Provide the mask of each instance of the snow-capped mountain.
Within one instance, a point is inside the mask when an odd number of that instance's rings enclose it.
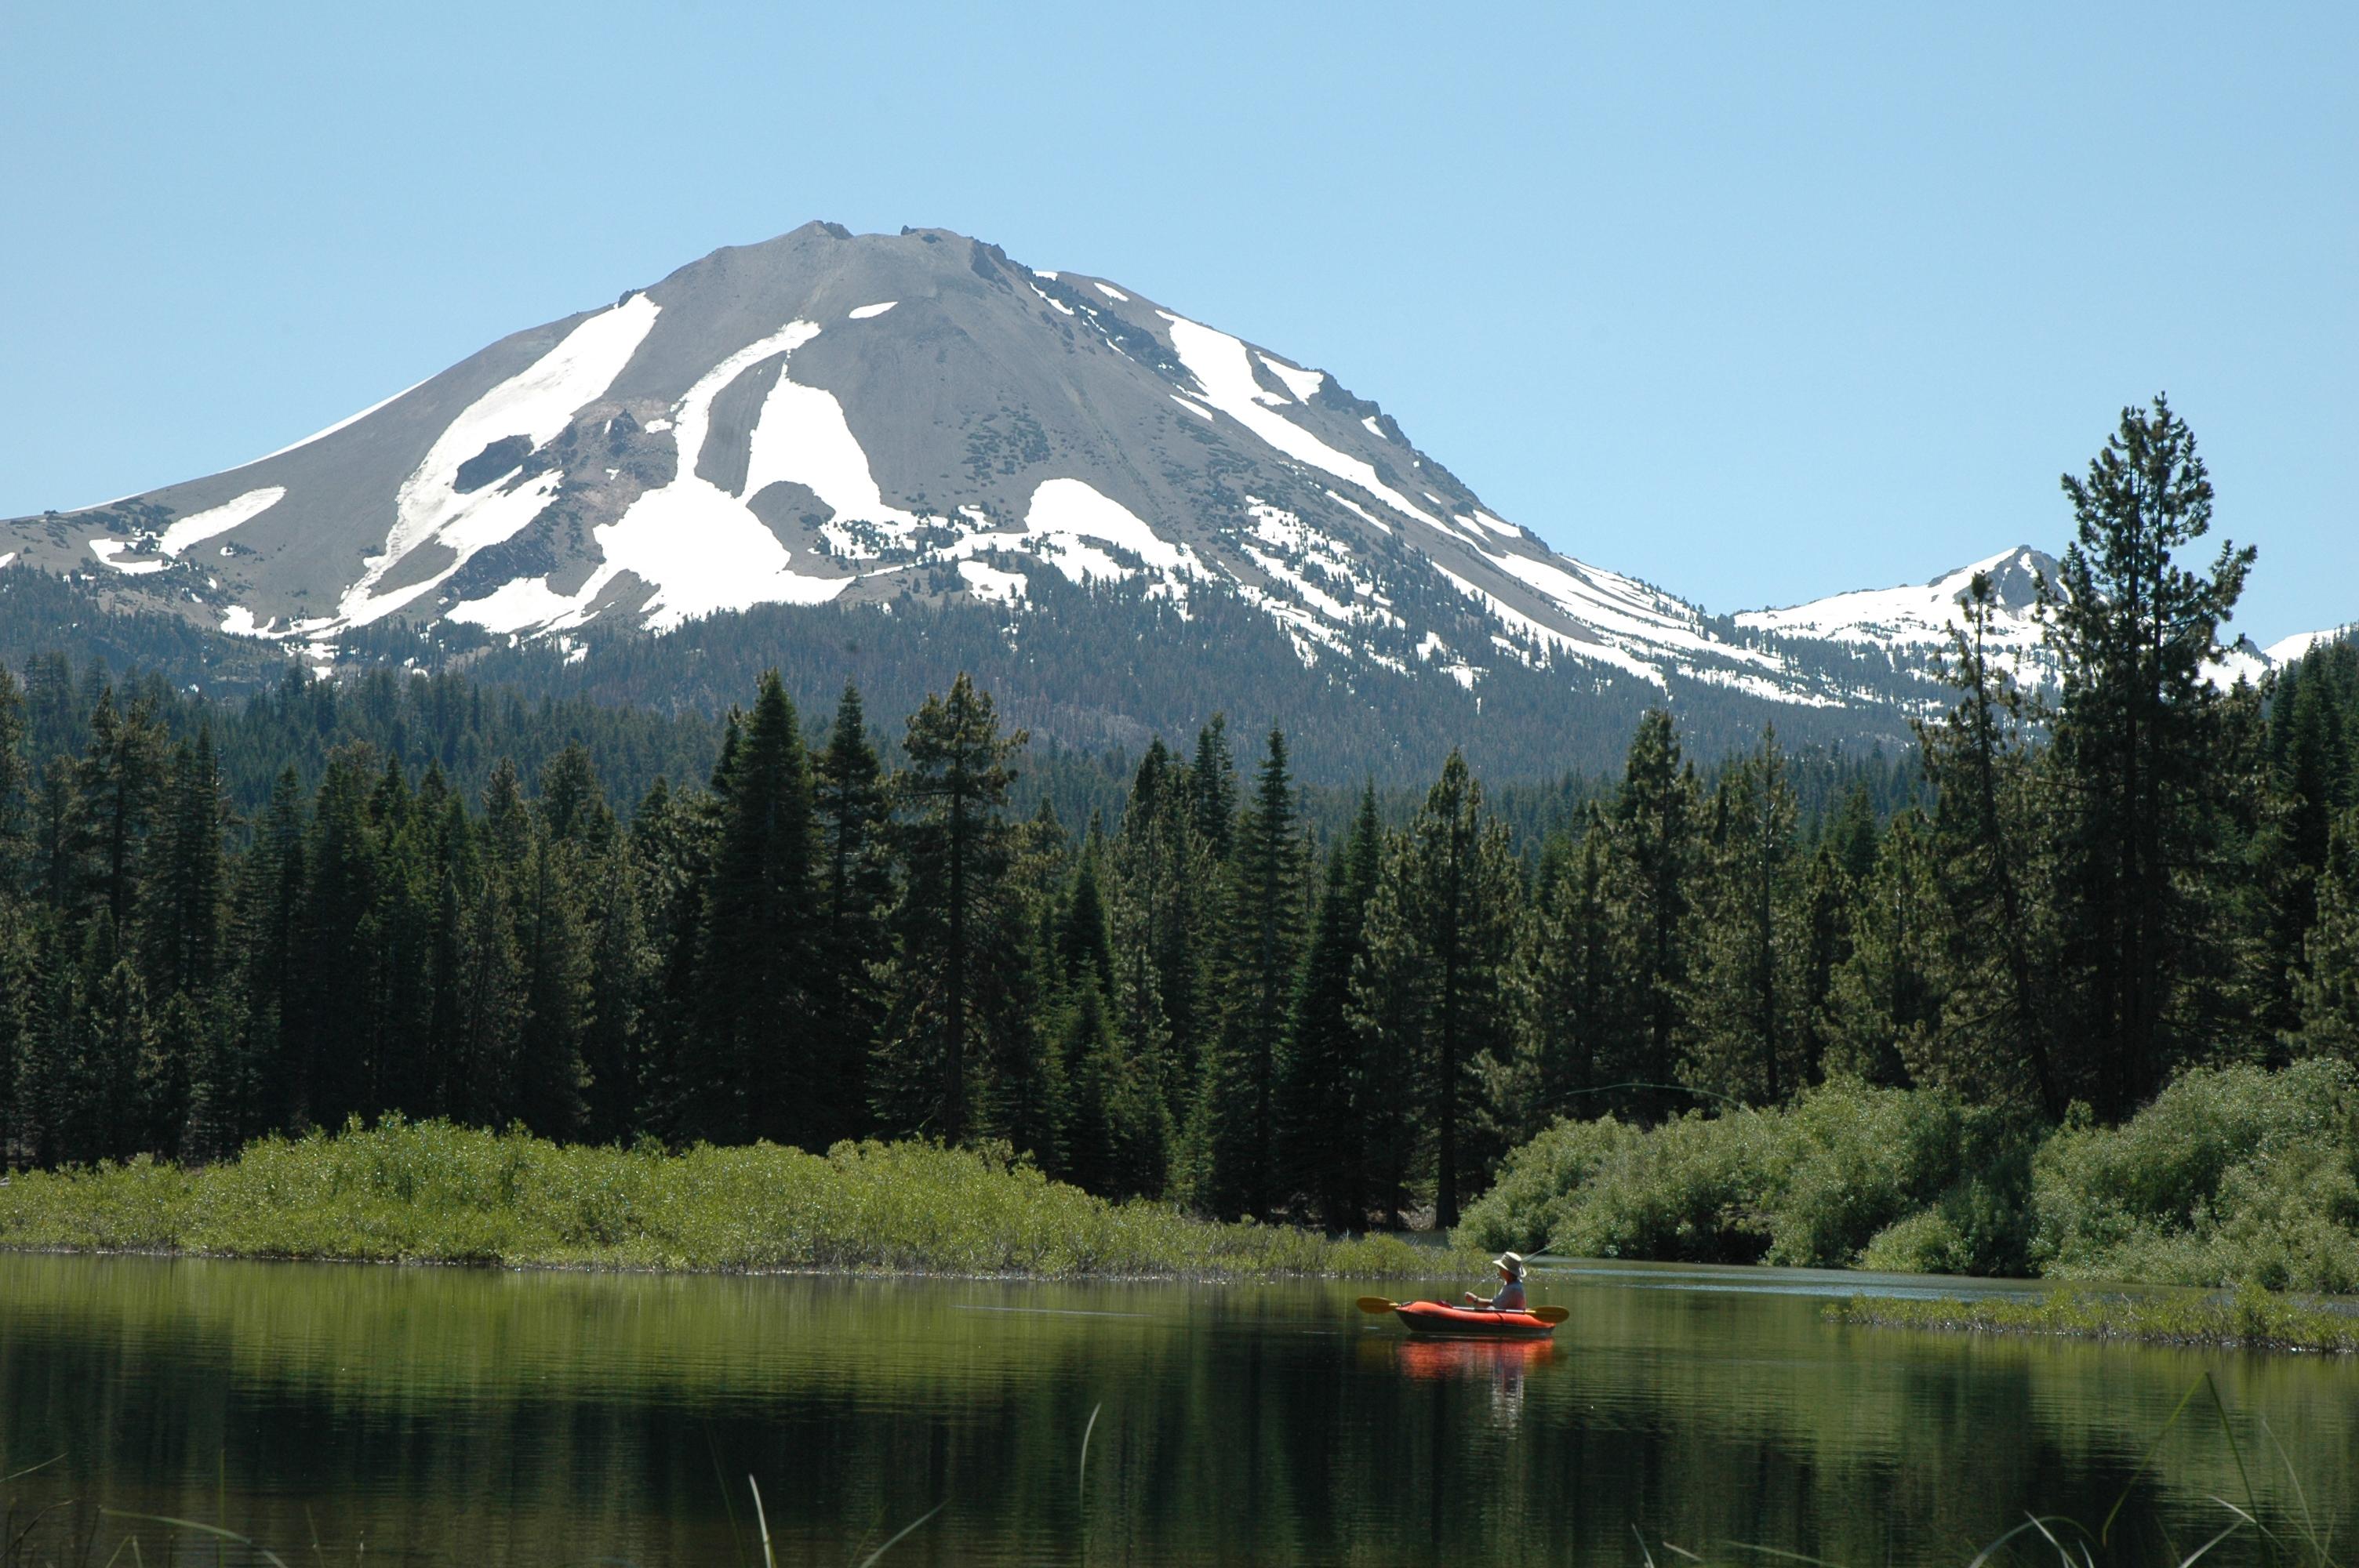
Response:
[[[538,638],[619,617],[661,633],[709,614],[762,604],[878,604],[944,594],[1023,606],[1042,572],[1083,584],[1131,583],[1180,607],[1203,593],[1231,594],[1258,606],[1309,665],[1333,659],[1436,671],[1470,687],[1499,662],[1561,665],[1569,681],[1701,679],[1803,705],[1840,701],[1813,673],[1710,631],[1695,608],[1634,579],[1554,553],[1417,449],[1395,421],[1326,373],[1185,317],[1110,280],[1017,265],[995,247],[937,230],[858,236],[816,222],[764,244],[722,250],[608,306],[522,332],[303,441],[234,470],[83,511],[8,524],[6,542],[30,562],[164,588],[232,633],[319,641],[396,615]],[[1410,607],[1436,596],[1473,612],[1482,635],[1444,628]]]
[[[1995,610],[1985,635],[1992,652],[2008,660],[2024,678],[2037,681],[2053,673],[2043,645],[2045,629],[2036,611],[2040,582],[2060,595],[2057,558],[2027,546],[2020,546],[1945,573],[1921,585],[1846,592],[1791,607],[1741,612],[1733,619],[1738,627],[1765,635],[1870,647],[1898,655],[1920,654],[1919,674],[1930,681],[1939,675],[1929,660],[1951,649],[1955,633],[1964,629],[1963,609],[1977,574],[1990,576]],[[2226,647],[2210,673],[2216,685],[2228,687],[2240,678],[2256,680],[2350,631],[2349,627],[2298,633],[2262,648],[2241,635]]]
[[[1327,373],[1166,308],[1115,280],[1021,265],[995,246],[937,229],[859,236],[815,222],[766,243],[722,249],[608,305],[521,332],[313,436],[236,469],[81,511],[0,523],[0,553],[326,661],[364,629],[398,620],[573,648],[591,626],[669,635],[713,615],[779,605],[889,618],[904,609],[987,606],[1013,635],[1078,589],[1196,625],[1208,606],[1247,612],[1269,645],[1374,709],[1387,681],[1442,690],[1476,710],[1506,703],[1525,724],[1572,723],[1583,699],[1755,707],[1770,716],[1822,715],[1827,734],[1892,734],[1921,706],[1965,568],[1928,585],[1717,620],[1663,590],[1551,550],[1416,447],[1398,423]],[[2044,556],[2020,549],[1990,560],[2011,618],[2025,611]]]
[[[2056,558],[2028,546],[2019,546],[1945,573],[1922,585],[1847,592],[1788,608],[1746,611],[1734,617],[1738,627],[1774,635],[1896,649],[1948,650],[1955,629],[1962,624],[1962,607],[1978,573],[1991,577],[1995,611],[1988,633],[2002,650],[2026,654],[2039,645],[2042,630],[2034,613],[2040,581],[2055,582]]]

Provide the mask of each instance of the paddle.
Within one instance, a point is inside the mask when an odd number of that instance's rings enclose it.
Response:
[[[1540,1321],[1553,1325],[1561,1324],[1569,1319],[1569,1309],[1556,1306],[1544,1306],[1527,1309],[1527,1314]],[[1368,1296],[1356,1299],[1357,1309],[1371,1314],[1391,1312],[1400,1304],[1383,1298]]]

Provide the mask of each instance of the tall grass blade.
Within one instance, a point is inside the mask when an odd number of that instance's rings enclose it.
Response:
[[[2260,1430],[2278,1454],[2295,1494],[2302,1524],[2303,1537],[2317,1561],[2322,1564],[2329,1561],[2326,1543],[2321,1539],[2308,1504],[2306,1494],[2288,1454],[2265,1417],[2260,1419]]]
[[[49,1459],[24,1468],[4,1476],[0,1476],[0,1485],[5,1485],[16,1481],[61,1461],[65,1454],[61,1453]]]
[[[127,1512],[102,1508],[99,1512],[106,1516],[167,1524],[176,1528],[190,1530],[217,1538],[217,1542],[234,1541],[247,1547],[277,1568],[289,1568],[283,1559],[244,1535],[218,1527],[172,1517]]]
[[[17,1553],[24,1541],[28,1539],[49,1514],[72,1506],[72,1499],[65,1499],[35,1511],[29,1518],[24,1529],[10,1539],[5,1552],[0,1554],[0,1562],[14,1563],[18,1561]]]
[[[1815,1568],[1843,1568],[1823,1559],[1752,1543],[1724,1541],[1723,1544],[1735,1549],[1781,1560],[1810,1564]]]
[[[2254,1522],[2259,1532],[2263,1546],[2264,1561],[2273,1565],[2277,1560],[2273,1534],[2259,1523],[2257,1500],[2238,1444],[2231,1428],[2226,1409],[2209,1370],[2202,1374],[2204,1385],[2211,1391],[2222,1432],[2229,1445],[2232,1455],[2247,1497],[2247,1519]]]
[[[749,1472],[747,1480],[756,1515],[765,1568],[776,1568],[776,1561],[766,1523],[766,1518],[756,1478]]]
[[[733,1559],[743,1562],[744,1558],[744,1543],[734,1505],[734,1489],[728,1487],[710,1426],[707,1422],[702,1428],[717,1483],[722,1494],[733,1537]]]
[[[1081,1444],[1077,1487],[1077,1502],[1084,1510],[1086,1507],[1086,1468],[1090,1444],[1095,1425],[1103,1408],[1103,1401],[1093,1407],[1085,1427],[1084,1435]]]
[[[2050,1530],[2044,1521],[2034,1516],[2030,1522],[2056,1551],[2065,1568],[2076,1568],[2070,1552]]]
[[[2098,1533],[2099,1544],[2109,1544],[2111,1527],[2126,1503],[2138,1479],[2152,1462],[2169,1433],[2179,1422],[2198,1390],[2208,1384],[2210,1376],[2206,1373],[2192,1382],[2126,1481],[2121,1493],[2107,1514]]]
[[[1631,1527],[1634,1536],[1640,1547],[1645,1568],[1657,1568],[1650,1551],[1647,1547],[1643,1536],[1639,1531],[1636,1525],[1633,1523]]]
[[[1668,1551],[1677,1553],[1689,1561],[1701,1563],[1706,1561],[1701,1556],[1666,1540],[1663,1543]]]
[[[936,1516],[948,1505],[945,1501],[906,1526],[858,1563],[857,1568],[871,1568],[895,1545]]]
[[[2243,1527],[2244,1521],[2239,1519],[2179,1563],[2178,1568],[2191,1568],[2192,1564],[2233,1533]]]

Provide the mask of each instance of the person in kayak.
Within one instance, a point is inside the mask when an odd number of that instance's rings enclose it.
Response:
[[[1527,1308],[1523,1279],[1524,1264],[1520,1254],[1507,1250],[1493,1261],[1503,1281],[1501,1288],[1487,1300],[1470,1291],[1463,1294],[1467,1304],[1490,1307],[1495,1310],[1522,1312]]]

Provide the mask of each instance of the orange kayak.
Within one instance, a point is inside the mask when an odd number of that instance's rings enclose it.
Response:
[[[1555,1325],[1521,1311],[1455,1306],[1437,1302],[1402,1303],[1392,1309],[1412,1336],[1521,1339],[1544,1338],[1553,1334]]]

